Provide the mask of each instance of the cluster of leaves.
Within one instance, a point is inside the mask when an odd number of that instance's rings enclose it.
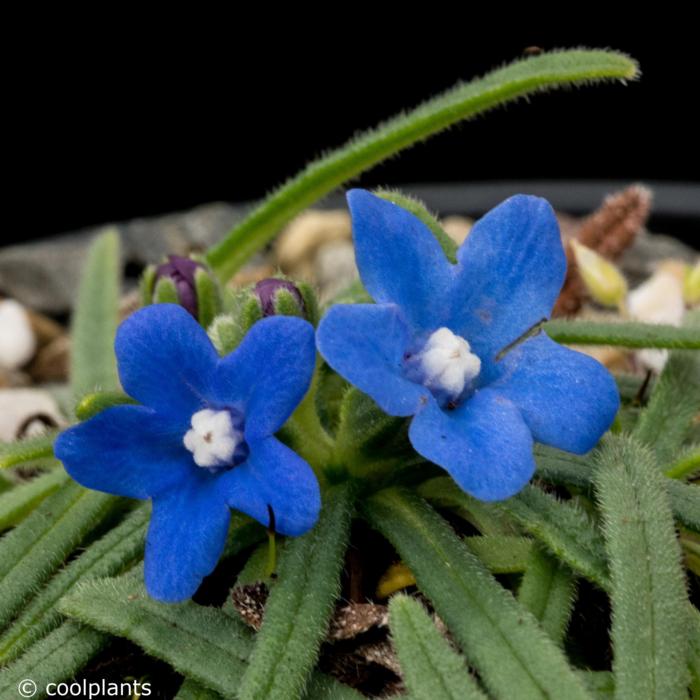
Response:
[[[362,520],[392,546],[412,574],[421,598],[398,593],[390,600],[390,629],[409,698],[664,698],[700,697],[700,614],[689,598],[700,574],[700,488],[691,482],[700,467],[697,418],[700,408],[700,317],[691,314],[686,329],[552,321],[545,331],[562,342],[675,348],[646,402],[636,378],[619,378],[623,406],[618,427],[585,458],[538,447],[536,481],[515,498],[490,506],[469,497],[407,450],[402,421],[386,417],[358,390],[340,388],[321,367],[312,390],[285,431],[285,438],[324,471],[324,506],[319,524],[308,534],[283,544],[275,578],[265,577],[269,590],[262,627],[255,633],[245,626],[227,597],[224,605],[189,602],[170,606],[148,599],[142,583],[143,543],[150,507],[82,489],[51,458],[52,436],[0,447],[0,465],[12,468],[31,462],[44,472],[27,483],[0,482],[0,529],[9,531],[0,540],[0,697],[13,697],[19,681],[31,677],[39,688],[77,676],[115,638],[125,638],[184,677],[177,699],[352,700],[362,694],[318,670],[317,661],[339,595],[353,520]],[[546,55],[520,62],[447,94],[318,162],[267,200],[209,256],[212,264],[224,277],[267,240],[285,220],[348,177],[417,140],[504,101],[548,87],[605,78],[632,78],[636,67],[627,58],[611,53],[577,51]],[[72,388],[77,399],[99,388],[107,404],[119,389],[112,348],[117,323],[118,239],[107,233],[93,245],[75,313]],[[611,665],[593,670],[568,629],[586,586],[609,601]],[[257,544],[266,539],[263,528],[244,518],[235,518],[220,568],[233,576],[233,562],[249,561],[241,577],[255,578]],[[79,403],[78,418],[103,406],[98,400]],[[436,222],[427,221],[447,247]],[[450,634],[446,636],[436,624],[437,615]],[[430,216],[415,204],[414,211],[428,220]]]

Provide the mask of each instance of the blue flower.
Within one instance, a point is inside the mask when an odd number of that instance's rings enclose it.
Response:
[[[377,304],[338,305],[330,309],[317,331],[317,347],[331,367],[374,400],[388,415],[413,416],[408,437],[418,453],[446,469],[463,489],[481,500],[501,500],[518,492],[534,474],[533,440],[576,453],[585,453],[593,447],[612,422],[620,403],[615,383],[608,371],[594,359],[556,344],[543,333],[508,347],[551,312],[564,280],[566,261],[554,212],[545,200],[528,196],[513,196],[478,221],[457,253],[457,264],[450,264],[433,234],[418,218],[398,206],[360,189],[348,193],[358,265],[364,286]]]
[[[123,390],[143,405],[125,405],[111,408],[59,435],[54,451],[74,479],[88,488],[140,499],[152,498],[153,510],[146,543],[145,576],[148,592],[157,599],[174,602],[189,598],[218,562],[226,540],[232,507],[268,526],[272,509],[276,531],[286,535],[301,535],[317,521],[320,505],[319,487],[311,467],[295,453],[273,437],[308,390],[315,359],[313,326],[302,319],[278,316],[257,322],[234,352],[220,359],[203,329],[188,312],[178,305],[160,304],[137,311],[119,327],[115,347]]]

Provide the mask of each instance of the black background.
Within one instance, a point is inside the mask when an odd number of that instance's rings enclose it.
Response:
[[[522,29],[514,38],[449,23],[445,19],[422,30],[418,19],[410,30],[375,28],[370,20],[354,24],[342,35],[335,26],[249,37],[240,25],[206,36],[217,23],[214,17],[190,30],[197,42],[185,34],[134,32],[115,39],[95,32],[46,47],[23,66],[10,87],[11,128],[6,131],[6,145],[12,152],[12,165],[5,165],[12,182],[11,207],[18,216],[2,242],[44,236],[93,224],[182,209],[213,200],[243,201],[258,198],[326,149],[342,144],[349,136],[456,83],[522,55],[525,47],[612,46],[633,55],[641,64],[643,79],[629,86],[606,85],[536,96],[467,123],[416,147],[360,179],[363,185],[445,181],[474,181],[519,178],[596,178],[634,180],[698,180],[697,73],[700,63],[694,45],[661,31],[645,35],[632,28],[585,32]]]

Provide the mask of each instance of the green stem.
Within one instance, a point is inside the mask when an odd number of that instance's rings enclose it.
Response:
[[[318,386],[319,370],[319,361],[312,379],[311,385],[305,396],[285,425],[282,431],[293,444],[294,449],[305,459],[309,462],[320,479],[324,469],[328,464],[332,457],[334,449],[334,442],[322,425],[316,409],[315,398]]]
[[[691,474],[696,471],[700,470],[700,448],[693,450],[685,455],[671,466],[665,473],[665,476],[676,479],[681,479]]]
[[[649,324],[634,322],[598,322],[582,320],[557,320],[544,323],[544,329],[549,337],[560,343],[586,345],[606,345],[636,348],[700,349],[700,329],[693,327],[677,327],[661,324]]]
[[[587,84],[604,80],[632,80],[638,76],[638,64],[623,54],[600,50],[570,50],[552,52],[520,60],[467,84],[460,84],[405,114],[400,114],[376,129],[353,139],[341,148],[312,163],[263,201],[216,246],[207,253],[207,261],[222,280],[227,280],[258,250],[264,246],[290,219],[339,186],[400,151],[463,120],[472,118],[490,109],[528,95],[564,86]]]

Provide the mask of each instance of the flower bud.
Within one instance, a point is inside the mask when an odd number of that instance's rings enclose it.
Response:
[[[303,316],[305,311],[304,301],[298,288],[292,283],[284,279],[272,278],[267,278],[258,282],[254,287],[253,292],[259,299],[264,317],[275,315],[290,315]]]
[[[302,283],[294,283],[282,278],[266,278],[257,283],[251,292],[258,300],[263,317],[277,315],[298,316],[306,319],[315,325],[318,320],[318,314],[316,298],[309,285]]]
[[[221,297],[217,282],[208,268],[200,261],[190,258],[174,255],[169,255],[167,261],[157,266],[149,266],[142,275],[141,284],[142,301],[144,305],[155,303],[175,303],[181,305],[205,327],[209,325],[220,310],[221,304]]]
[[[593,250],[581,244],[577,240],[572,240],[571,244],[575,257],[579,272],[592,298],[601,305],[609,307],[622,308],[627,294],[627,283],[624,277],[616,266]]]
[[[693,266],[688,268],[685,273],[683,284],[683,295],[685,303],[691,306],[700,304],[700,260]]]
[[[282,278],[267,278],[252,286],[232,291],[227,298],[225,312],[216,316],[208,327],[208,334],[220,354],[224,355],[234,350],[254,324],[265,317],[277,315],[295,316],[305,318],[315,326],[319,319],[318,306],[315,295],[310,286],[304,283],[295,283]]]

